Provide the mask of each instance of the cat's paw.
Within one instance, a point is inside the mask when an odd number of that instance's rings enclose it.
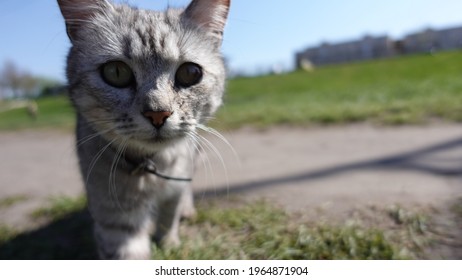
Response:
[[[178,235],[171,234],[164,237],[160,243],[160,246],[164,248],[175,248],[180,246],[181,245],[181,241]]]
[[[183,207],[182,211],[181,212],[181,218],[184,219],[192,220],[193,219],[197,216],[197,211],[194,206],[190,206],[192,207]]]

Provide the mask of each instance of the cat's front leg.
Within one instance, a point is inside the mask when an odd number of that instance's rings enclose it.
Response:
[[[98,223],[95,223],[95,235],[99,256],[102,259],[122,259],[126,260],[135,259],[150,259],[151,255],[151,246],[150,233],[148,228],[140,228],[136,229],[128,226],[116,225],[102,225]]]
[[[160,209],[158,219],[157,217],[156,230],[154,235],[154,239],[157,244],[163,247],[175,247],[180,245],[179,230],[179,226],[181,214],[178,208],[180,200],[178,196],[175,200],[170,200],[160,205]]]
[[[119,195],[117,200],[110,199],[104,195],[105,191],[99,192],[97,187],[91,188],[88,193],[89,209],[94,221],[94,229],[95,239],[100,259],[151,259],[151,236],[153,225],[150,214],[150,206],[145,202],[150,200],[146,194],[146,200],[130,200],[128,195]],[[118,188],[122,190],[128,188]]]
[[[181,218],[183,218],[190,219],[195,217],[197,213],[197,212],[194,206],[194,197],[192,188],[190,185],[186,187],[183,190],[180,203],[181,211]]]
[[[170,186],[169,194],[162,199],[158,205],[157,210],[155,214],[156,218],[156,227],[154,237],[154,239],[158,245],[162,246],[173,247],[180,245],[179,231],[179,227],[180,221],[182,214],[182,188],[178,188],[178,186]]]

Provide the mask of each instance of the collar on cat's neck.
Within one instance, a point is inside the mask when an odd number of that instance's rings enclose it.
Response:
[[[128,159],[126,157],[125,159],[126,161],[131,164],[135,166],[135,168],[131,171],[130,175],[139,175],[147,172],[156,175],[156,176],[166,180],[190,182],[192,181],[192,178],[185,178],[173,177],[165,175],[162,174],[158,172],[154,162],[150,159],[145,159],[140,163],[136,164]]]

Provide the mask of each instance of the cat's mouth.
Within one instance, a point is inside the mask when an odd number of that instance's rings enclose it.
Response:
[[[149,136],[140,138],[139,140],[141,140],[144,144],[148,145],[159,144],[169,144],[178,140],[184,137],[185,136],[175,133],[169,133],[157,130]]]
[[[147,140],[148,142],[155,143],[166,143],[172,140],[172,138],[164,136],[165,135],[158,135],[154,136]]]

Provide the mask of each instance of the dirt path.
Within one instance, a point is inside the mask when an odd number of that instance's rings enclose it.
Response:
[[[357,126],[311,129],[274,129],[261,133],[242,131],[227,136],[241,158],[241,167],[233,162],[233,156],[224,145],[221,149],[225,155],[229,177],[230,193],[241,193],[247,197],[267,197],[273,199],[291,210],[308,210],[318,207],[327,207],[336,214],[340,214],[353,207],[364,205],[415,204],[430,205],[437,208],[462,195],[462,127],[455,124],[429,127],[376,128],[369,126]],[[208,190],[213,195],[214,186],[221,190],[225,189],[226,183],[219,164],[214,162],[217,183],[204,181],[202,176],[196,181],[196,185]]]
[[[263,198],[273,201],[291,211],[296,211],[315,218],[321,213],[327,219],[342,221],[349,217],[355,210],[373,207],[385,207],[396,204],[405,206],[431,209],[441,217],[443,223],[451,223],[448,210],[462,195],[462,126],[444,124],[431,126],[387,128],[364,125],[310,129],[274,128],[264,131],[246,129],[224,134],[239,155],[240,163],[228,147],[213,137],[209,137],[220,151],[226,166],[226,173],[219,158],[209,151],[207,159],[201,160],[194,184],[198,200],[221,196],[238,196],[250,201]],[[52,196],[65,195],[72,196],[81,193],[82,188],[73,147],[73,136],[66,133],[28,131],[0,134],[0,199],[15,196],[27,196],[25,200],[10,207],[0,207],[0,223],[25,228],[30,221],[28,213],[42,205]]]

